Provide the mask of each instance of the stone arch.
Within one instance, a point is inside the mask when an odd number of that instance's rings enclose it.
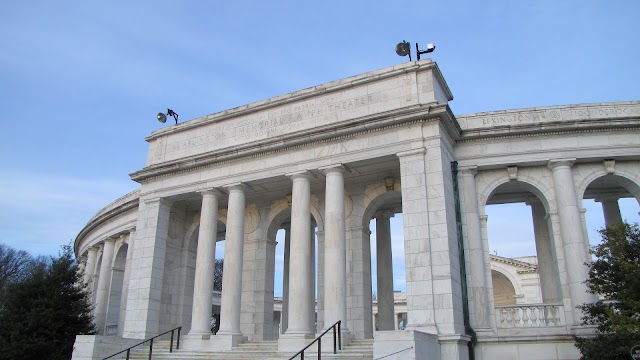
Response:
[[[516,180],[512,180],[507,176],[507,172],[505,171],[504,176],[497,177],[482,187],[480,185],[483,183],[477,183],[478,189],[477,189],[479,209],[480,215],[485,215],[485,207],[488,201],[502,185],[513,182],[516,182],[523,185],[523,188],[536,196],[542,203],[547,213],[556,212],[556,206],[554,201],[551,201],[556,198],[553,189],[553,184],[541,181],[539,177],[535,177],[525,168],[521,169]]]
[[[377,211],[391,203],[392,207],[386,209],[395,212],[400,209],[392,208],[401,204],[402,196],[400,182],[396,179],[393,184],[389,186],[383,182],[368,185],[365,189],[360,222],[362,228],[361,237],[363,244],[362,258],[368,257],[364,262],[367,269],[363,271],[363,279],[357,279],[367,284],[362,299],[355,299],[363,302],[364,321],[356,318],[350,320],[356,323],[364,322],[363,338],[374,338],[373,329],[388,331],[394,330],[397,321],[394,298],[393,287],[397,286],[393,281],[393,260],[383,262],[388,269],[381,272],[376,263],[377,273],[372,273],[372,247],[377,248],[377,244],[370,245],[371,241],[371,222]],[[386,285],[379,283],[377,291],[378,297],[378,306],[377,313],[373,315],[373,309],[371,303],[371,295],[374,276],[380,281],[385,281]],[[374,316],[376,323],[372,324],[369,320]],[[384,255],[378,254],[376,249],[377,257],[384,259]],[[387,252],[386,256],[392,259],[392,254]],[[391,228],[389,228],[389,240],[391,240]],[[388,242],[386,246],[392,246]],[[382,278],[377,275],[381,274]]]
[[[369,229],[369,224],[375,213],[380,207],[383,204],[389,200],[402,197],[400,190],[399,192],[400,184],[398,180],[397,182],[391,190],[387,189],[386,185],[382,183],[369,186],[365,191],[365,203],[363,204],[364,208],[362,219],[362,228]]]
[[[516,297],[523,294],[519,283],[508,271],[493,264],[491,266],[491,274],[493,289],[494,304],[497,306],[504,305],[511,305],[517,303]],[[508,300],[512,293],[513,295],[513,302]]]
[[[291,205],[287,199],[282,199],[282,200],[274,202],[264,223],[268,224],[267,229],[267,235],[268,239],[274,239],[278,230],[278,227],[286,217],[290,217]],[[324,231],[324,223],[323,216],[318,203],[318,198],[312,194],[311,197],[310,212],[315,222],[319,232]]]
[[[478,192],[479,209],[481,216],[486,215],[486,207],[490,200],[509,184],[517,184],[517,189],[531,193],[536,199],[525,200],[532,208],[532,219],[535,235],[536,254],[539,264],[544,264],[540,270],[541,292],[544,302],[558,302],[562,295],[562,285],[561,268],[557,258],[562,258],[563,254],[558,248],[559,235],[556,223],[547,215],[557,213],[553,184],[549,172],[546,168],[539,167],[534,169],[520,169],[516,180],[509,179],[506,170],[502,176],[495,177],[492,181],[485,183],[483,190]],[[538,201],[542,206],[542,211],[535,205]],[[490,238],[482,239],[491,245]],[[517,295],[522,293],[516,286]],[[511,279],[512,283],[517,284],[516,279]]]
[[[603,177],[608,176],[611,181],[626,189],[633,194],[640,205],[640,177],[638,174],[629,172],[622,166],[617,166],[613,173],[608,172],[603,166],[595,166],[587,173],[582,175],[579,182],[576,185],[578,196],[579,199],[583,199],[587,188],[596,180]]]

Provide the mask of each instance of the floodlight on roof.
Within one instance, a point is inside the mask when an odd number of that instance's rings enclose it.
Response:
[[[403,41],[397,44],[396,47],[396,53],[400,56],[409,56],[409,60],[412,61],[411,56],[410,48],[411,50],[410,43],[409,43],[403,40]]]
[[[161,113],[161,112],[157,114],[157,120],[162,123],[165,123],[167,119],[167,116],[172,116],[174,119],[177,126],[178,120],[178,114],[173,111],[174,110],[168,109],[167,110],[167,114]]]

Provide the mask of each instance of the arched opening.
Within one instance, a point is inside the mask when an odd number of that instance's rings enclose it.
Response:
[[[527,287],[526,296],[518,302],[525,303],[559,303],[561,299],[560,282],[554,238],[551,218],[548,214],[549,205],[541,190],[532,185],[522,181],[509,181],[496,187],[487,200],[485,210],[487,217],[486,228],[491,262],[500,262],[514,271],[514,281],[518,282],[518,287]],[[492,282],[494,289],[502,284],[493,283],[493,279],[499,282],[501,278],[492,276]],[[494,302],[504,301],[504,298],[498,299],[494,298]]]
[[[517,303],[516,298],[516,292],[514,287],[512,283],[507,276],[496,270],[492,270],[491,275],[493,286],[493,292],[494,302],[496,306],[512,305]]]
[[[401,192],[390,189],[384,184],[380,184],[380,191],[371,201],[363,213],[363,228],[370,230],[363,233],[363,241],[368,242],[370,250],[370,277],[372,300],[371,306],[372,322],[371,331],[365,331],[365,338],[373,338],[373,331],[389,331],[396,330],[406,325],[406,286],[402,206]]]
[[[602,228],[610,226],[623,221],[630,223],[640,222],[640,216],[638,213],[640,210],[640,186],[632,181],[624,177],[612,174],[608,174],[599,177],[590,182],[584,191],[582,204],[585,210],[585,215],[586,233],[592,246],[598,244],[602,238],[598,232]]]

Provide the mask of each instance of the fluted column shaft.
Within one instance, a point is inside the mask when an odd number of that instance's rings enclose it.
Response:
[[[390,218],[394,215],[389,211],[376,213],[376,258],[377,280],[378,327],[378,331],[394,330],[394,299],[393,276],[391,236],[390,225]]]
[[[284,334],[288,327],[289,295],[289,283],[290,261],[290,253],[291,235],[291,231],[290,226],[284,227],[285,233],[285,241],[283,273],[283,296],[281,316],[281,333]]]
[[[583,235],[580,211],[571,169],[574,159],[551,160],[547,166],[552,170],[552,174],[562,238],[568,277],[569,288],[572,301],[574,324],[579,324],[582,313],[576,306],[581,304],[595,301],[594,295],[588,293],[584,282],[588,277],[588,269],[585,264],[590,260],[585,240]]]
[[[313,328],[309,316],[312,306],[309,298],[311,285],[309,281],[312,273],[311,267],[313,263],[310,238],[311,234],[310,211],[310,179],[308,174],[304,173],[290,175],[293,181],[292,198],[291,233],[289,280],[289,306],[287,334],[313,334]]]
[[[104,242],[103,253],[96,296],[95,319],[96,329],[99,334],[104,334],[104,329],[105,325],[107,308],[112,270],[112,265],[114,253],[115,242],[115,238],[107,238]]]
[[[218,334],[223,335],[242,335],[240,329],[240,309],[241,301],[244,233],[245,207],[245,195],[243,185],[234,185],[229,188],[229,195],[225,245],[224,264],[225,276],[223,276],[223,288],[221,302],[221,324]]]
[[[97,258],[98,248],[94,247],[90,247],[88,250],[87,261],[86,261],[84,277],[84,281],[88,286],[89,290],[93,288],[91,282],[95,274],[95,270]]]
[[[213,189],[201,192],[203,197],[202,201],[195,270],[193,302],[190,335],[203,335],[210,336],[211,332],[210,327],[210,320],[212,313],[212,301],[215,266],[215,256],[217,229],[217,223],[218,201],[219,193]]]
[[[346,244],[345,221],[345,196],[343,167],[334,167],[323,170],[326,176],[325,223],[325,278],[324,295],[325,299],[324,308],[324,327],[329,327],[339,320],[342,320],[342,329],[347,330],[346,301],[347,290],[346,281]]]

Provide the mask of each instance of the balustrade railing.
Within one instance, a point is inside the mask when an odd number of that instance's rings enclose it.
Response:
[[[520,304],[518,305],[496,306],[496,314],[497,326],[500,328],[522,328],[549,327],[560,326],[564,325],[563,306],[556,304]]]
[[[105,360],[113,358],[119,355],[124,356],[126,360],[129,360],[132,350],[137,347],[148,343],[148,359],[151,360],[152,359],[153,349],[154,340],[167,334],[171,333],[170,346],[169,350],[172,354],[174,347],[174,333],[177,332],[177,341],[175,349],[180,349],[180,336],[182,327],[179,327],[172,329],[148,339],[145,340],[135,345],[123,350],[101,360]]]
[[[317,356],[318,360],[322,359],[322,337],[326,334],[332,329],[333,335],[333,354],[337,354],[337,350],[342,350],[341,333],[341,321],[339,320],[330,327],[325,330],[322,334],[317,337],[310,343],[305,347],[294,355],[289,358],[289,360],[294,360],[299,354],[301,360],[304,360],[305,356],[305,351],[309,348],[315,343],[317,343]]]
[[[115,336],[117,335],[118,325],[116,324],[110,324],[105,326],[105,336]]]

